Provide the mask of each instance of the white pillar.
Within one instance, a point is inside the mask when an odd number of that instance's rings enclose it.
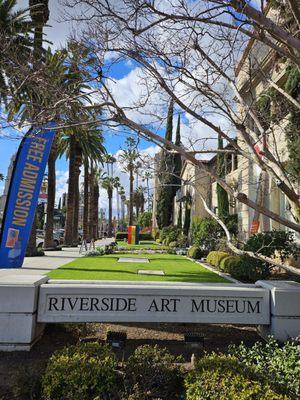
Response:
[[[300,283],[292,281],[267,281],[257,281],[255,285],[268,289],[270,292],[270,325],[260,325],[258,329],[260,334],[265,338],[271,334],[276,339],[283,342],[291,338],[294,338],[300,335]]]
[[[0,351],[29,351],[32,346],[39,338],[43,334],[44,324],[36,324],[38,302],[39,286],[47,281],[49,278],[41,275],[25,275],[19,274],[19,271],[14,274],[11,270],[2,271],[0,278]]]

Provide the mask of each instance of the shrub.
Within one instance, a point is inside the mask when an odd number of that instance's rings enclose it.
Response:
[[[230,274],[233,276],[236,274],[240,267],[241,262],[242,258],[239,256],[229,256],[222,259],[219,266],[220,270]]]
[[[125,369],[125,388],[126,400],[131,399],[146,400],[155,399],[168,400],[173,399],[175,400],[180,398],[183,381],[181,368],[175,365],[174,363],[182,361],[181,358],[177,358],[171,355],[166,349],[153,346],[146,345],[138,348],[135,351],[128,359]]]
[[[292,232],[278,231],[259,233],[250,237],[244,246],[244,250],[249,251],[256,252],[268,257],[273,257],[277,254],[279,255],[282,261],[286,258],[292,255],[298,258],[299,254],[299,248],[295,245],[294,235]]]
[[[139,226],[144,228],[145,227],[150,227],[152,224],[152,212],[146,211],[142,213],[141,213],[138,218],[138,224]]]
[[[169,247],[172,248],[176,248],[177,246],[177,242],[175,241],[173,241],[169,243]]]
[[[196,246],[191,246],[193,247],[189,248],[188,252],[188,256],[194,259],[198,259],[202,258],[203,254],[203,252],[200,248]]]
[[[142,241],[153,240],[153,238],[151,233],[140,233],[139,238]]]
[[[156,243],[160,244],[162,241],[159,237],[157,240],[156,238]]]
[[[271,272],[269,264],[254,258],[247,256],[241,256],[241,262],[238,268],[235,273],[235,277],[246,282],[253,283],[258,280],[270,278]]]
[[[160,232],[160,239],[168,245],[170,242],[178,240],[177,239],[181,233],[181,229],[175,226],[167,226],[169,227],[164,227]]]
[[[188,242],[188,237],[186,235],[182,234],[180,234],[177,239],[178,248],[179,247],[186,247]]]
[[[116,384],[116,371],[117,363],[114,355],[108,347],[99,345],[98,343],[88,343],[67,347],[54,353],[49,360],[45,373],[42,379],[42,391],[45,400],[71,400],[75,399],[86,400],[94,399],[98,396],[101,400],[112,399],[114,395]]]
[[[116,241],[120,241],[126,239],[127,239],[128,235],[128,233],[126,232],[117,232],[116,235]]]
[[[204,218],[199,220],[193,221],[192,226],[192,243],[197,246],[210,251],[214,250],[218,240],[225,234],[220,226],[214,219],[210,218]]]
[[[86,252],[85,255],[87,257],[92,257],[101,256],[105,254],[105,249],[103,248],[98,247],[94,250],[91,250]]]
[[[220,266],[220,263],[222,259],[229,256],[229,254],[224,252],[218,251],[212,251],[208,254],[207,258],[207,262],[208,262],[212,265],[218,267]]]
[[[186,400],[248,400],[252,399],[267,400],[286,400],[290,398],[275,391],[271,387],[266,381],[257,377],[253,369],[246,367],[235,358],[230,356],[211,354],[213,355],[203,357],[197,364],[196,369],[188,374],[185,379],[186,395]]]
[[[250,348],[245,346],[243,343],[237,346],[233,345],[229,347],[229,353],[237,358],[243,365],[253,367],[256,373],[268,380],[270,384],[278,385],[295,396],[300,397],[300,344],[292,341],[286,342],[284,346],[280,346],[277,341],[270,337],[267,342],[268,343],[257,342]]]

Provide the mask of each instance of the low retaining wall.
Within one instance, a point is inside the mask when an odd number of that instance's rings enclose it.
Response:
[[[53,281],[44,276],[32,275],[14,275],[0,278],[0,350],[29,350],[42,333],[45,323],[66,322],[147,322],[202,323],[258,325],[260,333],[264,336],[271,334],[277,339],[282,341],[300,334],[300,284],[295,282],[259,281],[254,285],[232,284],[206,284],[159,282],[74,281]]]

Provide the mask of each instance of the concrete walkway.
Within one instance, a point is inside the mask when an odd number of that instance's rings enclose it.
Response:
[[[64,248],[60,251],[46,251],[45,256],[39,257],[25,257],[24,262],[22,268],[14,269],[0,269],[0,276],[17,275],[41,275],[46,274],[50,271],[70,262],[79,257],[83,256],[85,254],[79,254],[80,247],[74,247],[70,248]],[[97,241],[95,245],[100,246],[108,245],[115,239],[111,238],[106,238]]]

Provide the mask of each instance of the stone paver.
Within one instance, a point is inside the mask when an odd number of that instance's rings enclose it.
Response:
[[[22,268],[16,269],[0,269],[0,276],[17,275],[27,275],[46,274],[50,271],[59,267],[67,263],[72,261],[77,258],[83,256],[84,254],[79,254],[80,247],[77,248],[73,247],[71,248],[64,248],[60,251],[46,251],[45,256],[41,257],[25,257],[24,262]],[[107,245],[111,243],[114,239],[108,238],[96,241],[96,246]]]

